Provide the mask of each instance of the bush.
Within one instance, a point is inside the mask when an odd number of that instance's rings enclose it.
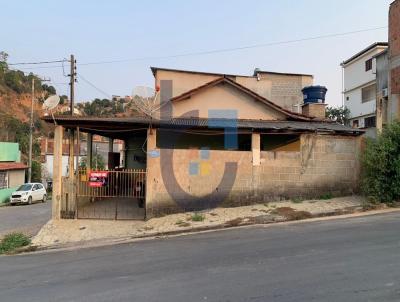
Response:
[[[194,213],[191,217],[192,222],[193,221],[195,221],[199,222],[204,220],[205,219],[204,215],[198,213]]]
[[[367,141],[366,148],[362,161],[362,177],[361,188],[364,194],[371,198],[374,202],[380,202],[391,203],[400,200],[400,122],[393,122],[384,129],[381,135],[375,140],[370,139]]]
[[[13,251],[18,248],[29,245],[31,241],[30,240],[27,236],[21,233],[12,233],[5,236],[0,243],[0,254],[8,253]]]

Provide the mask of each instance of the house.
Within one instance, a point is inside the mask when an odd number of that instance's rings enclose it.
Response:
[[[156,101],[161,108],[154,117],[135,116],[128,118],[66,116],[44,117],[45,122],[56,123],[54,145],[53,218],[141,219],[181,211],[206,209],[218,206],[236,206],[296,197],[315,197],[330,193],[335,195],[350,194],[358,190],[359,158],[362,130],[347,127],[325,119],[325,103],[309,103],[301,104],[302,113],[298,113],[296,108],[302,88],[313,79],[309,76],[286,74],[273,74],[257,71],[251,76],[228,75],[152,67],[152,71],[159,94]],[[89,164],[93,152],[92,135],[98,135],[124,141],[125,149],[121,162],[113,160],[113,149],[109,153],[109,159],[113,162],[106,171],[95,171],[90,165],[85,171],[77,171],[64,179],[61,172],[62,140],[65,129],[74,130],[77,136],[81,133],[88,133],[87,147]],[[279,77],[279,82],[274,84],[274,76]],[[283,80],[294,83],[283,85]]]
[[[54,139],[42,138],[40,142],[41,152],[42,174],[43,179],[43,183],[47,183],[49,181],[53,178],[54,145]],[[93,139],[94,150],[94,154],[98,154],[103,160],[107,164],[108,158],[109,141],[96,136]],[[79,146],[79,155],[78,152],[78,146],[79,145],[75,144],[74,149],[74,168],[76,169],[77,166],[76,163],[80,163],[83,158],[86,158],[87,152],[87,148],[86,139],[82,136]],[[65,139],[63,142],[62,151],[62,176],[64,177],[68,176],[69,160],[69,141]],[[113,148],[117,152],[123,152],[123,145],[121,141],[115,140]]]
[[[395,120],[400,119],[400,38],[400,0],[392,2],[389,9],[389,27],[388,48],[376,56],[376,67],[377,87],[376,91],[377,107],[377,128],[380,130],[387,124]]]
[[[384,42],[378,42],[368,46],[348,59],[342,62],[343,74],[343,82],[344,106],[350,110],[350,125],[355,128],[366,129],[367,135],[375,137],[376,133],[376,90],[376,56],[382,53],[387,49],[388,43]]]
[[[25,173],[28,166],[22,163],[21,162],[21,155],[18,143],[0,142],[0,203],[3,203],[7,201],[11,195],[11,193],[17,189],[20,185],[24,184],[25,180]]]

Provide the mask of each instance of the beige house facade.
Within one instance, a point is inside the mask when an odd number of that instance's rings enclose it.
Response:
[[[299,197],[306,198],[328,194],[337,195],[350,194],[358,190],[360,148],[363,131],[346,127],[325,119],[324,104],[302,104],[302,114],[293,105],[300,103],[301,88],[312,83],[312,76],[302,75],[271,75],[258,71],[251,77],[152,68],[156,86],[160,88],[159,101],[162,105],[157,117],[139,116],[128,118],[79,117],[57,116],[55,137],[53,194],[55,198],[53,218],[97,218],[85,216],[83,209],[88,213],[103,213],[99,206],[110,205],[112,200],[127,199],[123,206],[117,204],[114,215],[106,216],[111,219],[130,216],[120,210],[133,211],[132,205],[136,203],[143,213],[142,219],[175,212],[233,206]],[[57,172],[59,156],[57,142],[61,140],[65,129],[100,135],[113,139],[123,140],[127,146],[122,165],[102,174],[108,177],[99,188],[90,188],[89,184],[94,175],[92,167],[88,167],[88,171],[72,173],[69,177],[69,185],[60,185],[65,182]],[[274,76],[292,81],[293,85],[278,83]],[[48,122],[53,122],[53,118],[44,118]],[[123,180],[125,184],[123,189],[119,183]],[[63,188],[72,188],[67,192]],[[97,211],[91,210],[97,206]]]

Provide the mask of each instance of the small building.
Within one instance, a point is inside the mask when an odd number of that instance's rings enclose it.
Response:
[[[376,56],[376,67],[377,87],[376,91],[377,109],[377,129],[380,130],[386,125],[396,120],[400,120],[400,36],[400,0],[396,0],[391,3],[389,10],[389,27],[388,48],[383,52]]]
[[[42,170],[43,184],[51,180],[53,176],[54,147],[54,139],[42,138],[40,142],[41,150],[41,156]],[[94,137],[93,140],[94,155],[98,154],[99,157],[101,157],[102,161],[107,164],[109,147],[109,143],[106,139],[101,140],[100,137]],[[77,169],[76,163],[80,164],[82,159],[86,159],[87,153],[87,148],[86,139],[82,138],[79,145],[79,155],[78,152],[78,146],[75,142],[74,151],[74,169]],[[64,139],[62,149],[62,176],[65,177],[68,175],[69,161],[69,140]],[[114,144],[113,149],[116,152],[123,152],[123,145],[121,141],[116,140],[112,143]]]
[[[387,49],[388,43],[386,42],[377,42],[369,46],[352,56],[341,64],[343,71],[343,82],[344,106],[350,110],[350,126],[366,130],[368,136],[376,137],[376,131],[376,73],[377,67],[376,60],[376,56]]]
[[[27,168],[28,168],[26,164],[21,163],[21,155],[18,143],[0,142],[0,203],[7,202],[12,192],[16,190],[20,185],[24,184],[25,180],[25,173]]]
[[[158,68],[151,68],[155,78],[155,86],[160,88],[156,103],[160,109],[153,117],[134,116],[125,118],[66,116],[44,117],[45,122],[56,123],[54,146],[53,196],[53,218],[143,219],[174,212],[208,209],[219,206],[226,207],[298,197],[309,198],[329,194],[337,195],[352,194],[358,190],[359,170],[359,160],[362,130],[346,127],[325,118],[325,103],[306,103],[301,106],[302,113],[297,113],[296,105],[303,84],[282,85],[281,92],[274,94],[274,85],[267,75],[264,84],[258,73],[248,77]],[[88,164],[93,153],[92,135],[107,137],[111,142],[116,139],[124,141],[124,151],[121,160],[116,160],[119,156],[110,147],[108,170],[96,171],[92,166],[70,173],[67,178],[62,178],[62,140],[65,129],[73,130],[76,134],[87,133]],[[276,103],[262,95],[275,96]],[[282,91],[286,91],[291,97],[286,97]]]

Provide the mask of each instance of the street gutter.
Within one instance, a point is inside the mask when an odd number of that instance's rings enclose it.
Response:
[[[220,231],[226,231],[239,228],[266,227],[289,225],[313,222],[353,218],[377,215],[398,212],[400,212],[400,208],[387,208],[389,209],[373,210],[359,212],[345,213],[337,215],[333,214],[329,215],[325,213],[325,214],[306,219],[265,223],[246,223],[236,226],[227,226],[223,224],[214,226],[202,226],[190,229],[158,233],[156,234],[146,234],[133,237],[130,236],[121,238],[108,238],[68,244],[56,245],[49,247],[35,247],[31,246],[18,250],[15,255],[37,254],[67,251],[71,251],[79,249],[84,249],[101,247],[113,245],[126,244],[148,240],[170,238],[189,235]]]

